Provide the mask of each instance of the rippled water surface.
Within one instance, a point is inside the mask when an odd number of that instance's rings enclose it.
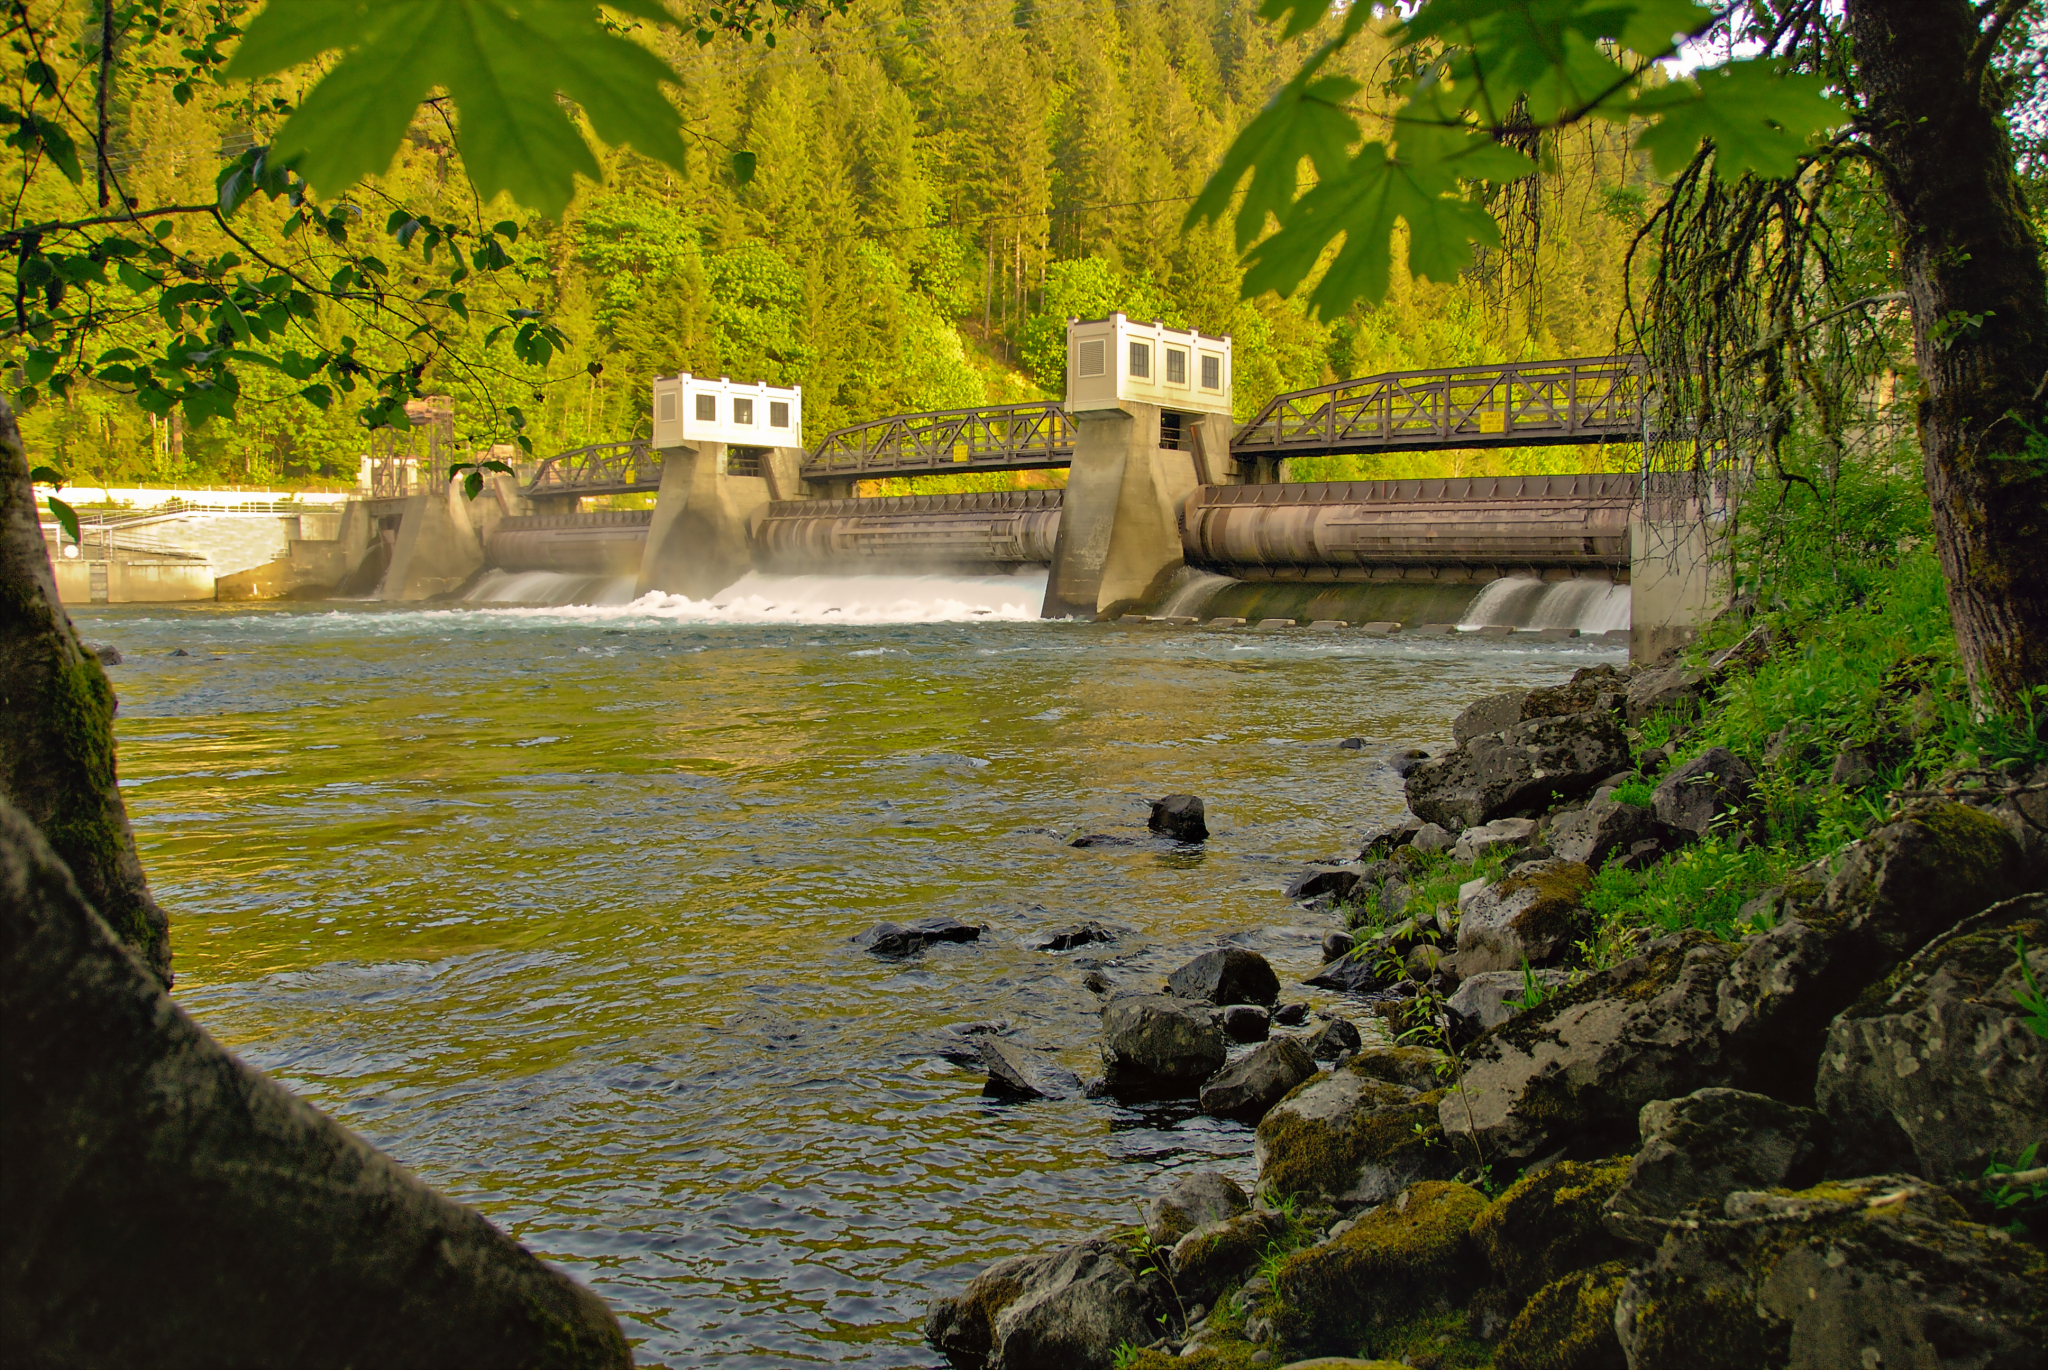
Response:
[[[219,1038],[596,1288],[617,1309],[644,1363],[931,1365],[917,1330],[926,1303],[989,1261],[1130,1222],[1165,1170],[1201,1163],[1252,1179],[1249,1130],[1175,1110],[1136,1112],[1093,1101],[1004,1105],[981,1098],[982,1078],[936,1055],[947,1025],[998,1019],[1083,1074],[1098,1066],[1080,956],[1028,952],[1018,939],[1084,917],[1125,930],[1101,958],[1120,982],[1148,985],[1199,947],[1234,934],[1267,952],[1288,978],[1310,973],[1327,919],[1289,906],[1279,889],[1303,861],[1354,852],[1358,830],[1403,808],[1385,748],[1444,741],[1455,710],[1488,690],[1554,681],[1617,650],[991,621],[858,625],[693,622],[633,611],[371,612],[161,606],[77,612],[83,634],[118,645],[122,782],[157,895],[172,913],[179,1000]],[[1204,850],[1066,846],[1079,832],[1142,832],[1148,800],[1173,790],[1204,795],[1214,836]],[[847,941],[874,922],[936,913],[987,923],[983,941],[884,963]]]

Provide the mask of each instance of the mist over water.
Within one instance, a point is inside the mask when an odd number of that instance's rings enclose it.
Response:
[[[839,586],[755,577],[703,606],[667,598],[585,608],[337,610],[332,606],[77,606],[81,632],[118,646],[120,775],[154,890],[172,916],[179,1000],[215,1036],[595,1288],[619,1312],[643,1365],[934,1365],[917,1329],[927,1303],[993,1261],[1129,1224],[1172,1170],[1202,1165],[1252,1181],[1251,1131],[1173,1106],[1141,1110],[1088,1101],[1002,1105],[981,1098],[982,1076],[941,1059],[947,1025],[994,1019],[1080,1073],[1094,1073],[1098,1000],[1081,987],[1082,957],[1027,951],[1028,934],[1088,918],[1123,930],[1101,955],[1120,984],[1148,988],[1199,948],[1233,936],[1265,952],[1290,983],[1313,971],[1328,919],[1289,906],[1279,891],[1306,860],[1354,854],[1360,829],[1404,808],[1386,748],[1445,745],[1457,709],[1504,684],[1541,685],[1621,654],[1604,646],[1168,630],[1036,621],[1042,580]],[[1066,846],[1081,832],[1142,833],[1148,800],[1175,790],[1204,795],[1215,835],[1205,848]],[[885,963],[847,940],[875,922],[937,913],[987,923],[983,942]]]
[[[961,576],[922,574],[859,576],[792,575],[751,572],[729,587],[701,601],[656,591],[635,599],[633,577],[587,576],[553,572],[487,572],[464,598],[470,603],[530,606],[544,617],[563,618],[555,609],[576,610],[568,616],[591,621],[601,618],[661,620],[676,623],[788,624],[874,624],[972,621],[976,619],[1037,620],[1045,593],[1047,573],[1040,569],[1013,575]]]

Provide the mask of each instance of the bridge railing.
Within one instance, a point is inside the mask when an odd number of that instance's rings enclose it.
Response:
[[[541,462],[526,490],[527,496],[608,494],[659,490],[662,462],[647,439],[638,440],[590,445],[560,453]]]
[[[868,479],[888,476],[977,469],[1016,470],[1062,466],[1071,463],[1074,440],[1073,422],[1059,400],[894,416],[831,431],[805,459],[801,472],[806,479]]]
[[[1641,439],[1647,371],[1640,357],[1611,356],[1383,374],[1278,395],[1233,436],[1232,451],[1237,458],[1466,447],[1510,447]]]

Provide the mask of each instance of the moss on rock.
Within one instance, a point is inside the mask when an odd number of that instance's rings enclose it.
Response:
[[[1274,1194],[1328,1199],[1341,1203],[1383,1202],[1417,1179],[1446,1176],[1457,1168],[1443,1142],[1437,1107],[1438,1093],[1421,1094],[1410,1088],[1342,1070],[1324,1074],[1293,1092],[1266,1115],[1257,1128],[1255,1146],[1262,1188]]]
[[[1435,1089],[1440,1078],[1440,1069],[1450,1062],[1442,1052],[1416,1047],[1395,1047],[1383,1049],[1365,1049],[1341,1068],[1361,1078],[1399,1085],[1425,1092]]]
[[[1470,1240],[1471,1225],[1487,1205],[1483,1195],[1466,1185],[1427,1180],[1409,1187],[1398,1200],[1372,1211],[1340,1237],[1287,1258],[1273,1274],[1277,1305],[1271,1317],[1277,1335],[1286,1346],[1330,1352],[1348,1351],[1366,1344],[1368,1338],[1455,1307],[1475,1284],[1482,1267]]]
[[[1627,1370],[1627,1358],[1614,1332],[1614,1311],[1629,1270],[1627,1261],[1618,1260],[1568,1274],[1543,1286],[1527,1302],[1495,1350],[1495,1370]]]
[[[1621,1257],[1626,1250],[1603,1226],[1602,1208],[1628,1178],[1629,1157],[1587,1162],[1564,1161],[1519,1180],[1480,1214],[1471,1232],[1495,1277],[1513,1295],[1523,1298],[1572,1271]]]

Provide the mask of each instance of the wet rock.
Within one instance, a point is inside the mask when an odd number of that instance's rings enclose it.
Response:
[[[1073,848],[1122,847],[1139,845],[1138,839],[1126,835],[1101,833],[1083,835],[1074,839],[1067,844]]]
[[[1306,1022],[1310,1007],[1305,1001],[1294,1001],[1278,1005],[1272,1012],[1272,1018],[1275,1023],[1285,1026],[1298,1026]]]
[[[1410,844],[1416,851],[1432,854],[1452,850],[1458,838],[1456,832],[1436,823],[1432,822],[1423,825],[1414,835]]]
[[[1420,819],[1411,816],[1397,824],[1380,826],[1367,831],[1358,860],[1368,862],[1383,859],[1412,841],[1423,825]]]
[[[1049,1257],[1012,1257],[995,1263],[975,1276],[961,1295],[933,1299],[922,1330],[927,1343],[947,1358],[950,1365],[966,1370],[982,1370],[994,1348],[994,1323],[997,1315],[1014,1301],[1023,1288],[1025,1276],[1049,1262]]]
[[[1514,1301],[1526,1299],[1537,1290],[1573,1271],[1632,1255],[1627,1245],[1608,1232],[1604,1210],[1628,1175],[1628,1159],[1624,1156],[1591,1161],[1562,1161],[1520,1178],[1486,1208],[1473,1224],[1472,1237],[1496,1279]]]
[[[1366,739],[1359,737],[1349,737],[1340,741],[1337,745],[1339,750],[1362,750],[1366,745]]]
[[[1084,976],[1081,983],[1084,988],[1095,994],[1107,994],[1115,989],[1115,981],[1100,969],[1091,969]]]
[[[1301,1040],[1290,1036],[1274,1037],[1221,1069],[1202,1086],[1198,1099],[1203,1113],[1255,1124],[1288,1093],[1318,1072],[1314,1061]]]
[[[1201,1226],[1178,1238],[1172,1250],[1176,1284],[1183,1299],[1210,1301],[1264,1256],[1270,1244],[1286,1235],[1286,1216],[1274,1210],[1243,1211]]]
[[[1307,1040],[1307,1050],[1314,1060],[1333,1060],[1346,1053],[1358,1051],[1362,1044],[1361,1034],[1354,1025],[1342,1017],[1333,1017]]]
[[[2048,1305],[2048,1280],[2038,1248],[1970,1222],[1955,1201],[1910,1177],[1881,1175],[1788,1193],[1737,1192],[1724,1202],[1725,1221],[1672,1228],[1650,1264],[1629,1275],[1616,1304],[1615,1329],[1632,1366],[1684,1366],[1699,1370],[1747,1370],[1766,1365],[1811,1370],[1906,1366],[2020,1367],[2040,1364],[2048,1348],[2039,1310]]]
[[[1675,1216],[1703,1200],[1718,1212],[1726,1195],[1739,1190],[1804,1186],[1818,1179],[1826,1159],[1828,1129],[1819,1112],[1739,1090],[1710,1087],[1678,1099],[1654,1101],[1643,1108],[1639,1122],[1642,1147],[1630,1165],[1628,1177],[1610,1202],[1610,1211],[1625,1218],[1618,1225],[1622,1233],[1645,1231],[1626,1224],[1626,1215]]]
[[[1384,987],[1387,980],[1386,969],[1364,959],[1352,958],[1326,964],[1314,975],[1301,982],[1305,985],[1337,992],[1362,995],[1376,992]]]
[[[1568,972],[1555,969],[1541,969],[1528,972],[1500,970],[1482,972],[1462,978],[1457,989],[1446,1002],[1446,1009],[1461,1040],[1469,1040],[1506,1022],[1522,1009],[1521,1001],[1528,992],[1530,979],[1534,978],[1538,999],[1556,991],[1568,981]]]
[[[1590,930],[1591,916],[1581,904],[1592,883],[1592,872],[1582,864],[1557,859],[1523,867],[1519,872],[1460,901],[1457,952],[1461,974],[1468,978],[1485,971],[1518,969],[1524,962],[1541,967],[1563,956]]]
[[[1181,842],[1193,843],[1205,841],[1209,834],[1206,824],[1204,803],[1198,796],[1174,793],[1152,803],[1149,821],[1151,830]]]
[[[1006,1041],[996,1034],[984,1034],[977,1039],[980,1055],[989,1075],[984,1092],[991,1096],[1018,1099],[1062,1099],[1078,1097],[1084,1092],[1080,1078],[1042,1054]]]
[[[1652,797],[1655,817],[1669,829],[1691,838],[1704,837],[1711,829],[1744,835],[1754,840],[1761,836],[1761,823],[1755,792],[1755,773],[1745,762],[1724,747],[1713,747],[1695,759],[1671,771],[1657,786]]]
[[[1251,1200],[1235,1181],[1214,1171],[1197,1171],[1176,1177],[1165,1191],[1148,1202],[1143,1214],[1147,1235],[1156,1246],[1171,1246],[1193,1230],[1234,1217],[1251,1209]]]
[[[1406,778],[1406,796],[1411,810],[1426,822],[1462,829],[1589,792],[1599,779],[1629,765],[1628,740],[1610,715],[1589,713],[1528,720],[1498,734],[1477,738],[1460,750],[1424,764]]]
[[[191,653],[183,647],[179,647],[170,652],[168,655],[181,658],[191,656]]]
[[[1350,1352],[1374,1328],[1457,1307],[1481,1277],[1482,1269],[1467,1234],[1486,1201],[1477,1191],[1461,1184],[1429,1182],[1416,1185],[1361,1219],[1340,1237],[1286,1258],[1275,1273],[1274,1286],[1278,1301],[1272,1316],[1275,1336],[1287,1347],[1319,1352]]]
[[[1596,797],[1585,808],[1557,820],[1546,835],[1547,843],[1558,858],[1583,864],[1596,869],[1617,851],[1627,852],[1634,843],[1651,838],[1657,821],[1649,808]]]
[[[1629,725],[1637,725],[1658,714],[1669,713],[1689,719],[1696,713],[1706,692],[1706,676],[1695,668],[1674,665],[1640,673],[1629,682],[1625,698],[1625,716]]]
[[[1652,1100],[1685,1094],[1726,1078],[1725,1042],[1716,1017],[1718,986],[1733,956],[1732,949],[1704,933],[1688,932],[1649,943],[1637,957],[1589,977],[1481,1038],[1468,1049],[1459,1094],[1438,1112],[1447,1138],[1469,1152],[1474,1136],[1486,1155],[1508,1162],[1528,1161],[1560,1150],[1580,1156],[1610,1154],[1634,1145],[1640,1108]]]
[[[1262,1190],[1350,1206],[1388,1202],[1417,1180],[1447,1177],[1458,1164],[1442,1143],[1435,1108],[1441,1091],[1427,1093],[1366,1074],[1346,1066],[1313,1078],[1270,1109],[1258,1126],[1254,1148]]]
[[[85,651],[96,657],[103,666],[120,665],[123,660],[122,654],[113,644],[81,642]]]
[[[1463,832],[1453,847],[1453,858],[1461,862],[1471,862],[1490,852],[1519,848],[1532,841],[1537,829],[1536,821],[1525,818],[1501,818]]]
[[[1325,962],[1334,961],[1349,954],[1355,946],[1355,940],[1350,933],[1338,931],[1327,934],[1323,939],[1321,945],[1321,952]]]
[[[925,1323],[926,1340],[958,1367],[986,1365],[1004,1370],[1109,1370],[1120,1344],[1146,1345],[1156,1338],[1167,1311],[1157,1294],[1137,1274],[1130,1251],[1115,1241],[1093,1238],[1041,1257],[1006,1260],[981,1273],[960,1297],[935,1299]]]
[[[1043,931],[1026,938],[1023,944],[1029,949],[1052,952],[1061,952],[1092,944],[1116,942],[1117,938],[1115,931],[1097,922],[1089,921],[1060,928]]]
[[[1012,1029],[1007,1021],[953,1023],[940,1030],[936,1037],[935,1055],[965,1069],[978,1069],[986,1067],[979,1044],[984,1035],[1008,1035]]]
[[[1821,1061],[1815,1099],[1836,1126],[1836,1173],[1903,1169],[1937,1182],[1977,1177],[1991,1161],[2010,1163],[2029,1146],[2043,1141],[2044,1113],[2048,1113],[2048,1041],[2027,1028],[2018,997],[2027,987],[2016,950],[2024,942],[2028,968],[2037,984],[2048,986],[2048,895],[2032,894],[2001,903],[1926,948],[1832,1022]]]
[[[593,1294],[533,1256],[475,1210],[438,1194],[385,1154],[220,1046],[190,1019],[81,895],[71,873],[19,811],[0,802],[0,1151],[5,1220],[0,1239],[0,1360],[12,1366],[275,1365],[625,1367],[631,1359],[614,1317]]]
[[[1293,900],[1308,900],[1327,896],[1340,900],[1348,898],[1361,881],[1358,871],[1346,869],[1312,869],[1293,877],[1285,888],[1284,897]]]
[[[1167,994],[1220,1006],[1247,1003],[1269,1006],[1278,1001],[1279,980],[1264,957],[1245,948],[1230,946],[1206,952],[1173,972],[1167,979]]]
[[[1464,708],[1453,720],[1452,728],[1454,740],[1459,747],[1465,746],[1475,737],[1499,733],[1522,721],[1524,717],[1523,707],[1529,692],[1524,689],[1485,696]]]
[[[1270,1034],[1271,1017],[1266,1009],[1255,1005],[1238,1004],[1226,1007],[1221,1016],[1224,1032],[1232,1041],[1241,1043],[1265,1041]]]
[[[1193,1095],[1202,1083],[1222,1067],[1227,1056],[1227,1040],[1211,1014],[1183,999],[1165,995],[1122,996],[1109,1001],[1102,1010],[1102,1053],[1112,1090],[1126,1095]]]
[[[851,940],[873,954],[887,958],[901,958],[920,953],[929,946],[942,943],[962,943],[978,940],[984,930],[981,926],[968,924],[947,916],[934,916],[906,925],[883,921]]]
[[[1426,751],[1411,748],[1391,750],[1385,757],[1385,763],[1396,775],[1405,779],[1415,769],[1428,760],[1431,754]]]

